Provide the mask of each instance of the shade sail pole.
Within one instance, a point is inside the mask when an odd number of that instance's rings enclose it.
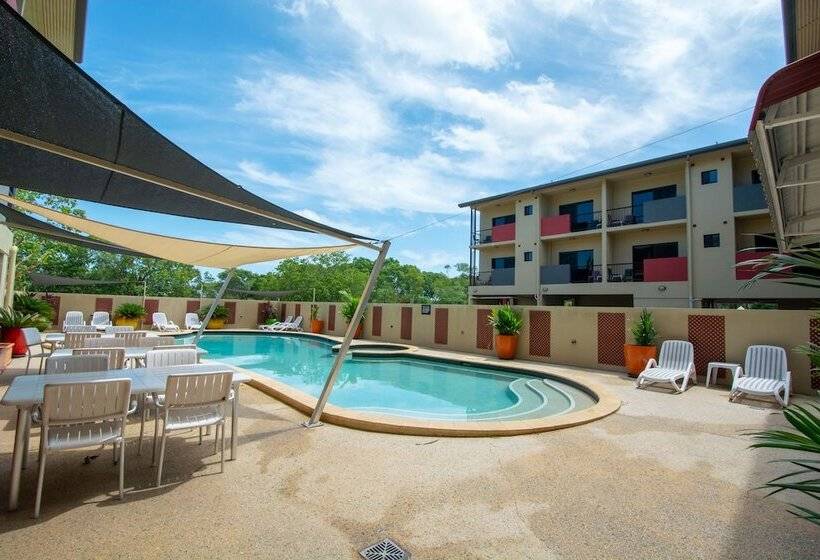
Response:
[[[322,425],[320,419],[342,365],[350,347],[355,332],[363,316],[364,310],[368,303],[376,284],[390,246],[390,241],[384,241],[380,249],[372,270],[353,316],[347,328],[343,341],[334,361],[316,405],[310,418],[301,425],[310,428]]]
[[[204,319],[201,323],[200,327],[194,340],[194,344],[197,344],[203,333],[214,312],[216,307],[223,296],[235,272],[235,268],[227,269],[226,277],[223,283],[217,293]]]

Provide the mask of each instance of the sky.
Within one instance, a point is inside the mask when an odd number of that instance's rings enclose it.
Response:
[[[172,1],[93,0],[89,3],[83,69],[164,135],[225,176],[273,203],[348,231],[384,240],[432,223],[436,224],[394,240],[390,255],[428,271],[468,260],[469,213],[456,207],[459,202],[745,136],[756,94],[764,80],[785,62],[778,0],[690,0],[683,2],[584,0],[473,1],[461,0],[178,0]],[[258,245],[323,244],[329,240],[315,235],[153,215],[83,202],[90,218],[197,239]],[[596,162],[740,110],[738,114],[596,166]],[[264,273],[276,264],[269,263],[248,268]],[[373,257],[373,253],[360,248],[353,254]]]

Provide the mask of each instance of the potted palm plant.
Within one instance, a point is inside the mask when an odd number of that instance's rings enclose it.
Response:
[[[145,310],[142,305],[134,303],[123,303],[116,308],[114,315],[114,324],[118,326],[130,326],[135,329],[138,329],[141,321],[145,314]]]
[[[650,359],[657,358],[657,347],[654,345],[657,338],[657,332],[654,323],[654,319],[651,313],[647,309],[643,309],[631,328],[634,344],[624,344],[624,350],[625,364],[630,376],[637,377],[643,370]]]
[[[220,329],[224,328],[226,320],[230,315],[229,310],[224,305],[217,305],[214,309],[213,313],[206,327],[208,329]],[[198,317],[202,322],[206,317],[210,306],[206,306],[199,309],[197,312]]]
[[[341,311],[341,313],[345,318],[348,324],[352,321],[355,311],[358,306],[360,298],[351,294],[345,290],[339,292],[343,300]],[[361,319],[356,328],[354,336],[357,339],[362,337],[365,317],[365,313],[363,311]]]
[[[324,321],[319,319],[318,320],[319,307],[318,305],[312,304],[310,307],[310,331],[315,334],[320,333],[324,330]]]
[[[494,309],[490,314],[488,320],[490,324],[498,333],[495,338],[495,345],[497,357],[501,359],[512,359],[516,356],[518,338],[523,322],[521,314],[510,306],[504,306]]]
[[[14,295],[13,304],[14,309],[24,314],[33,315],[35,314],[39,316],[39,321],[35,326],[41,331],[47,330],[51,325],[53,321],[55,313],[54,307],[50,303],[31,294],[23,292],[19,292]]]
[[[8,308],[2,308],[0,311],[0,328],[2,331],[2,342],[13,344],[12,353],[14,357],[24,356],[26,353],[27,345],[22,330],[23,328],[32,327],[36,327],[40,324],[42,324],[43,318],[37,314],[28,314]]]

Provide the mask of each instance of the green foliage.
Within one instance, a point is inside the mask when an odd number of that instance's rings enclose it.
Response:
[[[762,487],[770,489],[770,495],[783,491],[795,491],[816,500],[820,500],[820,438],[820,407],[811,404],[806,408],[793,404],[782,411],[786,419],[797,431],[768,430],[751,434],[758,442],[750,446],[754,448],[772,448],[803,452],[816,459],[807,458],[786,459],[779,461],[791,464],[799,468],[770,481]],[[808,508],[792,504],[790,513],[820,526],[820,512],[814,511]]]
[[[142,305],[134,303],[123,303],[116,308],[115,313],[115,317],[121,317],[127,319],[138,319],[143,317],[146,312]]]
[[[518,335],[523,325],[523,321],[521,313],[509,306],[504,306],[493,309],[488,318],[489,324],[501,335]]]
[[[24,313],[13,309],[5,308],[0,308],[0,327],[5,328],[15,328],[38,327],[44,319],[36,313]]]
[[[46,301],[27,293],[18,292],[14,296],[13,309],[24,314],[31,315],[35,314],[39,316],[39,321],[35,326],[42,331],[46,330],[51,326],[55,313],[53,306]]]
[[[310,319],[313,321],[318,319],[319,307],[318,305],[311,305],[310,308]]]
[[[636,345],[643,346],[650,346],[654,345],[658,334],[655,327],[653,316],[647,309],[643,309],[640,314],[631,327],[631,332]]]
[[[742,286],[748,288],[770,274],[775,274],[785,278],[782,283],[815,288],[820,288],[820,248],[797,248],[788,253],[772,253],[757,259],[752,259],[736,264],[735,267],[752,267],[758,272]]]
[[[341,313],[349,324],[352,321],[355,311],[358,306],[360,300],[360,296],[355,296],[345,290],[341,290],[339,293],[342,299],[342,304]],[[366,309],[362,314],[361,321],[364,321],[366,314]]]
[[[223,305],[217,305],[214,309],[211,319],[220,319],[224,320],[229,318],[230,314],[228,309]],[[197,312],[197,314],[200,320],[204,320],[206,317],[210,306],[205,306],[200,308]]]

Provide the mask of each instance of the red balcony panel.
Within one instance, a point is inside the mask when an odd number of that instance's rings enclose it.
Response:
[[[656,282],[685,281],[688,279],[687,268],[687,257],[670,257],[668,258],[659,258],[647,259],[643,260],[644,276],[644,282]]]
[[[559,215],[541,218],[540,229],[540,235],[544,236],[568,233],[571,231],[571,215],[567,214]]]
[[[498,225],[492,227],[492,242],[512,241],[515,240],[515,223],[511,223],[509,224]]]
[[[751,251],[741,251],[736,254],[736,263],[739,263],[762,258],[778,251],[775,249]],[[737,280],[748,280],[754,277],[760,271],[760,267],[753,265],[747,265],[743,266],[739,266],[735,268],[735,275]],[[768,274],[763,278],[770,279],[780,279],[788,277],[784,274]]]

